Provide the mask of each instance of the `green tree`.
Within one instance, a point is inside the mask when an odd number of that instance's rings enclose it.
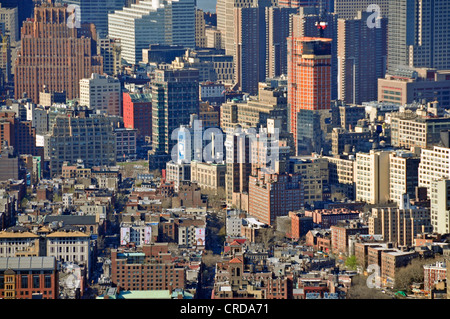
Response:
[[[348,257],[345,262],[345,266],[352,270],[356,270],[358,265],[358,263],[355,255],[351,255],[353,256]]]
[[[413,259],[409,265],[400,268],[396,270],[394,288],[397,290],[405,291],[409,294],[411,291],[411,285],[414,283],[422,283],[424,280],[424,270],[422,266],[435,263],[443,259],[438,257],[434,258],[427,259],[417,258]]]

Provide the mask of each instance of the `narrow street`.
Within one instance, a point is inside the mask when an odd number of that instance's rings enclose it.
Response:
[[[201,288],[198,295],[198,299],[210,299],[212,290],[214,285],[215,269],[216,263],[221,260],[221,254],[223,246],[223,240],[218,232],[225,226],[224,219],[220,214],[222,213],[212,212],[208,214],[206,237],[206,246],[203,258],[203,266]]]

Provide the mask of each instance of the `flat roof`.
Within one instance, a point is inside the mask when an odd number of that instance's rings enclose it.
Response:
[[[12,269],[13,270],[54,270],[56,261],[54,257],[5,257],[0,259],[0,270]]]

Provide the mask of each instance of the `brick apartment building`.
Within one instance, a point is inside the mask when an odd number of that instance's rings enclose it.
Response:
[[[395,282],[395,276],[398,268],[404,267],[411,263],[411,260],[418,257],[418,252],[414,251],[408,251],[404,252],[399,250],[393,251],[383,251],[381,254],[381,279],[389,285],[393,285]]]
[[[0,260],[0,298],[7,299],[57,299],[59,286],[58,279],[57,263],[54,257],[2,257]]]
[[[306,235],[309,231],[313,229],[313,218],[305,215],[304,213],[294,212],[289,212],[289,215],[291,223],[291,232],[290,237],[295,240],[297,240]]]
[[[158,243],[150,245],[144,245],[142,251],[136,252],[120,250],[113,250],[111,253],[111,278],[112,282],[122,289],[129,290],[161,290],[184,289],[186,280],[184,268],[178,266],[173,262],[171,254],[168,249],[168,243]]]
[[[350,235],[363,234],[368,234],[368,227],[363,225],[356,221],[340,221],[335,225],[330,227],[331,231],[331,235],[332,253],[347,253],[349,247],[348,242],[348,238]]]
[[[358,265],[362,267],[363,269],[367,269],[371,262],[373,263],[374,260],[376,260],[378,265],[379,260],[378,255],[378,253],[376,259],[372,256],[370,260],[369,259],[369,249],[372,248],[377,248],[382,247],[382,245],[378,243],[373,243],[357,242],[359,243],[355,243],[354,247],[355,251],[355,255]],[[371,251],[373,254],[378,251],[372,249]]]
[[[201,193],[201,189],[197,183],[189,181],[180,181],[178,188],[177,196],[172,197],[172,207],[207,207],[207,199],[204,198]]]
[[[313,218],[313,223],[321,225],[322,228],[329,228],[334,225],[336,225],[339,220],[343,220],[358,219],[359,217],[359,212],[345,208],[336,208],[332,209],[325,209],[310,211],[305,211],[305,215]]]
[[[267,174],[259,170],[257,174],[249,177],[249,205],[248,214],[256,218],[260,221],[269,225],[273,225],[277,216],[287,216],[290,211],[294,211],[302,209],[304,204],[303,197],[303,187],[300,174]]]
[[[331,231],[322,229],[313,229],[308,232],[305,237],[306,241],[304,245],[312,247],[316,250],[319,251],[327,252],[331,251]]]
[[[424,266],[424,290],[428,292],[432,291],[434,286],[439,282],[444,281],[446,281],[447,277],[447,267],[445,262],[437,262],[437,263]]]

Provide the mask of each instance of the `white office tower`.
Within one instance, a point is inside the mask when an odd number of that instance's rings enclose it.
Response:
[[[419,166],[419,175],[418,187],[427,187],[427,193],[429,198],[431,198],[432,186],[432,182],[442,179],[450,179],[450,148],[438,146],[434,146],[433,149],[422,149],[421,154],[421,160]]]
[[[138,64],[142,59],[142,50],[148,48],[150,44],[182,45],[188,48],[195,48],[195,0],[158,0],[148,1],[144,0],[116,12],[108,15],[108,36],[112,39],[120,39],[122,51],[122,57],[128,64]]]
[[[80,106],[87,106],[92,109],[98,110],[109,115],[121,116],[121,98],[122,98],[120,81],[116,78],[110,76],[93,73],[90,78],[80,79]]]
[[[355,178],[356,200],[365,202],[369,204],[384,204],[388,202],[389,198],[389,191],[390,187],[389,182],[389,161],[390,151],[372,150],[368,153],[356,153],[355,174]]]
[[[449,222],[450,214],[450,210],[448,197],[450,193],[450,180],[446,179],[442,179],[438,180],[431,181],[430,209],[431,207],[431,221],[433,228],[434,233],[442,234],[446,234],[450,232]]]

